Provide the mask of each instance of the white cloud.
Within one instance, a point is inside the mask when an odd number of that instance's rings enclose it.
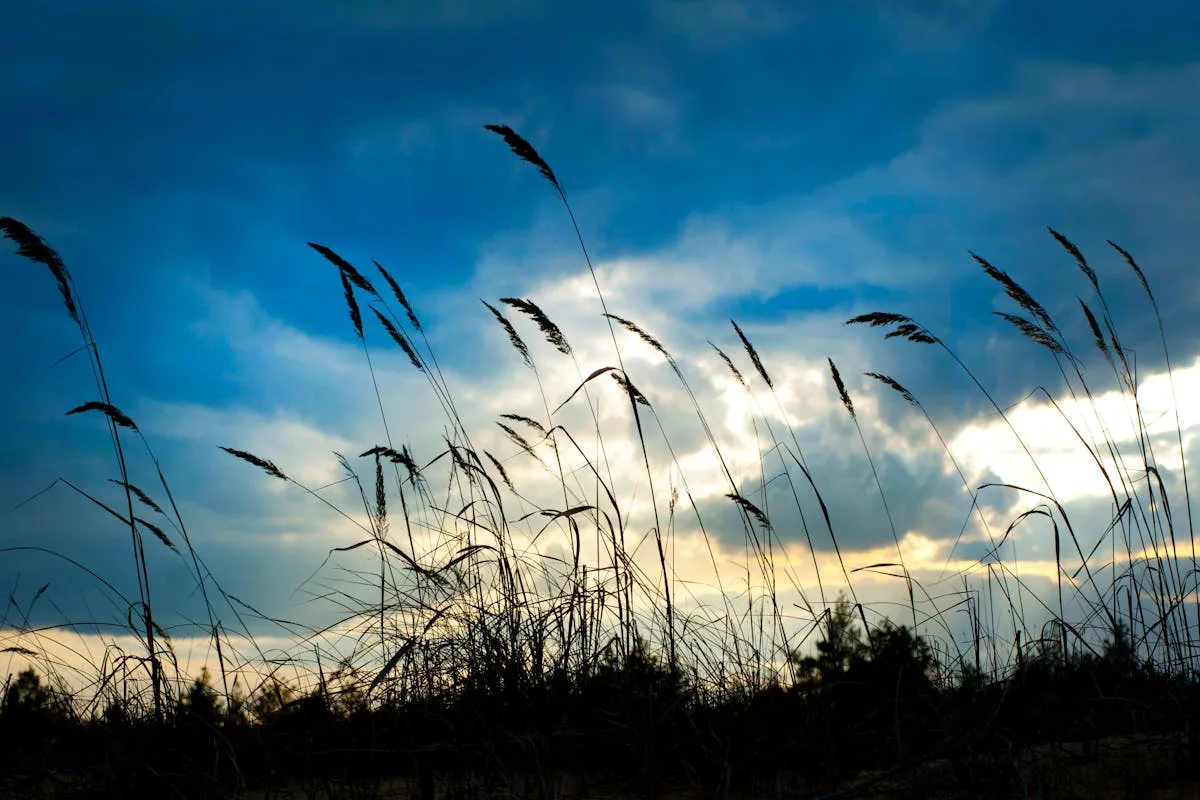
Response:
[[[881,387],[866,388],[852,375],[876,367],[884,347],[874,336],[847,336],[840,325],[851,309],[787,317],[770,324],[745,324],[773,377],[786,414],[781,416],[762,393],[756,409],[709,349],[704,338],[717,340],[757,383],[735,338],[710,310],[733,298],[770,298],[784,289],[855,287],[898,290],[939,281],[945,269],[922,263],[884,238],[855,214],[856,205],[881,195],[921,191],[954,203],[975,189],[1006,183],[1030,197],[1043,190],[1032,166],[992,168],[961,143],[995,128],[1027,121],[1042,125],[1049,114],[1057,125],[1082,108],[1129,107],[1155,113],[1179,100],[1179,89],[1158,89],[1160,102],[1142,104],[1142,78],[1055,66],[1042,73],[1033,68],[1010,95],[964,101],[942,107],[927,122],[917,146],[885,167],[867,171],[803,197],[689,218],[668,247],[598,260],[595,268],[611,310],[636,322],[664,343],[684,367],[739,479],[757,480],[761,464],[750,420],[765,412],[782,436],[791,423],[812,453],[844,446],[844,414],[831,387],[824,358],[832,353],[847,377],[870,442],[886,442],[910,471],[921,468],[923,454],[940,457],[940,446],[921,420],[904,417],[897,428],[875,411]],[[484,257],[472,287],[424,301],[435,305],[495,294],[503,271],[503,293],[531,297],[563,328],[576,351],[579,365],[550,351],[519,313],[507,313],[537,353],[547,402],[553,407],[593,368],[616,362],[592,282],[569,243],[547,255],[535,249],[511,262],[521,269],[497,269],[497,256]],[[486,374],[453,377],[469,429],[482,431],[478,443],[499,456],[514,451],[491,422],[501,412],[519,412],[542,419],[545,413],[533,382],[483,309],[464,315],[463,337],[496,351]],[[697,501],[719,499],[727,489],[686,397],[658,354],[620,329],[617,336],[632,376],[662,415]],[[1088,467],[1066,453],[1075,443],[1054,412],[1030,406],[1012,416],[1037,444],[1036,456],[1064,501],[1097,496],[1096,483],[1081,483]],[[972,479],[991,469],[1006,481],[1031,484],[1022,453],[1003,443],[1003,430],[993,423],[965,420],[951,445]],[[298,369],[329,376],[346,374],[346,361],[358,358],[348,347],[313,342],[298,333],[274,336],[269,325],[252,336],[278,360],[287,352]],[[595,395],[604,398],[602,423],[609,454],[627,464],[640,460],[620,397],[607,379],[596,384]],[[615,94],[632,120],[647,124],[669,124],[673,112],[653,96],[624,90]],[[518,481],[546,481],[542,468],[520,454],[507,462]],[[853,487],[829,487],[831,507],[856,503]],[[576,426],[590,424],[582,399],[562,414]],[[1112,145],[1100,139],[1073,166],[1082,176],[1088,154]],[[1052,149],[1029,155],[1034,165],[1065,155]],[[958,531],[946,529],[921,534],[941,542]],[[623,485],[625,500],[639,490],[636,475]],[[565,226],[558,208],[540,226]],[[655,480],[667,486],[671,470],[663,463]],[[436,436],[425,436],[423,446],[436,449]],[[1110,398],[1097,401],[1107,419]],[[1186,85],[1192,70],[1174,75]]]
[[[935,439],[915,412],[892,422],[879,399],[885,391],[856,374],[896,360],[875,335],[848,335],[840,323],[858,307],[742,320],[775,381],[775,398],[765,391],[719,309],[734,299],[767,300],[788,289],[853,289],[921,293],[957,267],[930,266],[855,211],[874,197],[926,193],[970,218],[964,199],[991,207],[1015,198],[1043,198],[1057,189],[1045,180],[1089,182],[1107,157],[1115,174],[1128,176],[1130,160],[1166,178],[1187,126],[1129,143],[1090,131],[1088,115],[1124,109],[1153,115],[1172,108],[1186,120],[1182,91],[1196,79],[1192,68],[1157,76],[1175,88],[1154,87],[1150,79],[1055,66],[1024,81],[1009,95],[948,104],[930,117],[915,148],[891,162],[802,197],[690,217],[669,245],[650,251],[630,251],[597,260],[596,270],[611,311],[638,323],[663,343],[682,367],[736,480],[749,487],[778,475],[778,456],[762,452],[796,432],[835,520],[847,521],[856,544],[846,555],[857,567],[893,558],[890,531],[880,536],[868,464],[831,384],[825,357],[832,354],[848,381],[869,446],[896,457],[884,477],[936,492],[930,497],[897,497],[906,515],[897,520],[903,551],[913,570],[939,571],[963,515],[938,492],[960,491]],[[149,434],[250,450],[314,487],[343,477],[332,451],[354,454],[378,442],[381,430],[365,364],[355,342],[314,337],[267,315],[252,296],[205,290],[211,313],[196,329],[229,345],[235,380],[266,387],[261,395],[228,409],[142,401],[134,414]],[[448,380],[474,443],[504,460],[510,475],[533,504],[513,501],[520,512],[563,504],[562,490],[534,460],[516,450],[493,423],[499,413],[516,412],[547,422],[539,387],[476,298],[513,294],[534,299],[564,329],[579,363],[551,351],[527,319],[505,309],[537,356],[546,404],[554,408],[594,368],[617,363],[590,276],[582,267],[560,208],[523,237],[539,246],[552,228],[563,232],[558,248],[521,250],[520,236],[483,256],[472,284],[418,303],[457,311],[440,315],[442,340],[468,342],[442,361]],[[623,330],[616,333],[630,375],[655,406],[697,504],[717,508],[730,490],[687,396],[659,354]],[[670,487],[682,484],[649,416],[645,420],[657,497],[650,498],[628,407],[606,376],[592,389],[617,497],[638,536],[651,527],[650,500],[664,510]],[[411,441],[419,462],[441,452],[445,417],[425,381],[398,352],[377,355],[375,364],[396,442]],[[1064,503],[1103,498],[1103,485],[1056,411],[1031,402],[1011,414]],[[1004,481],[1041,488],[1025,457],[998,421],[967,407],[943,430],[972,481],[991,472]],[[1019,164],[997,165],[968,145],[1015,123],[1066,129]],[[676,125],[678,109],[655,93],[619,85],[606,98],[627,123],[648,130]],[[1161,375],[1148,375],[1140,391],[1163,468],[1171,469],[1173,416],[1154,416],[1167,407]],[[592,419],[582,396],[555,418],[577,434],[586,457],[600,461]],[[704,543],[681,521],[682,570],[712,573]],[[1095,402],[1115,439],[1128,440],[1127,412],[1115,395],[1100,395]],[[568,488],[585,498],[591,481],[581,456],[563,446]],[[756,387],[751,399],[707,346],[707,337],[721,345]],[[1180,398],[1200,392],[1200,368],[1192,366],[1175,373]],[[796,530],[787,530],[789,555],[798,566],[811,562]],[[361,145],[374,153],[406,140],[389,134]],[[716,544],[719,563],[742,557],[728,540]],[[1185,435],[1189,448],[1200,420],[1183,407]],[[835,581],[841,569],[822,551],[822,576]],[[289,517],[287,534],[303,537],[305,519]],[[316,538],[326,523],[313,518],[307,531]],[[1063,400],[1069,416],[1090,411]],[[528,523],[515,526],[526,541],[535,529]],[[255,488],[287,488],[264,478]],[[1155,191],[1135,182],[1133,197]],[[923,475],[929,464],[941,464],[941,474]],[[973,520],[967,538],[984,539]],[[1158,92],[1158,100],[1145,103],[1142,92]],[[1011,520],[989,508],[1000,526]],[[419,124],[410,141],[422,142]]]
[[[1099,455],[1121,497],[1120,475],[1143,487],[1136,492],[1144,492],[1145,468],[1139,454],[1138,438],[1143,431],[1149,438],[1155,462],[1174,497],[1182,496],[1181,465],[1177,433],[1182,432],[1185,452],[1200,432],[1200,412],[1191,403],[1179,402],[1200,392],[1200,359],[1174,371],[1172,377],[1163,372],[1144,376],[1137,389],[1138,409],[1129,394],[1111,389],[1093,398],[1056,397],[1057,409],[1041,396],[1024,402],[1007,413],[1011,424],[1025,442],[1059,502],[1110,498],[1110,491],[1098,466],[1074,431],[1078,431]],[[962,463],[978,473],[990,468],[1005,482],[1042,492],[1048,489],[1010,429],[1003,421],[988,415],[960,429],[952,445]],[[1118,470],[1109,455],[1106,443],[1111,441],[1123,456]]]
[[[332,454],[336,451],[351,454],[359,444],[321,430],[310,422],[287,411],[266,414],[243,408],[215,408],[189,403],[171,403],[143,400],[139,405],[139,425],[148,434],[158,438],[174,438],[243,450],[276,463],[286,474],[310,486],[324,486],[342,478],[341,469]],[[287,491],[285,483],[272,481],[266,485],[276,492]]]

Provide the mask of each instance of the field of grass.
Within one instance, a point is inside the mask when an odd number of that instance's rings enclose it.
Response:
[[[360,509],[339,508],[263,454],[223,447],[248,480],[281,481],[359,526],[362,538],[335,551],[360,560],[333,599],[345,612],[330,628],[302,630],[268,619],[227,592],[206,565],[149,444],[109,391],[100,354],[69,270],[54,250],[21,222],[4,216],[0,229],[22,256],[49,268],[92,363],[98,397],[69,412],[101,415],[110,427],[121,506],[85,496],[128,528],[139,595],[125,600],[134,650],[112,645],[90,674],[35,645],[55,638],[11,605],[0,622],[0,650],[34,665],[6,677],[0,696],[0,797],[446,797],[1197,797],[1198,670],[1195,538],[1185,471],[1181,498],[1171,496],[1139,403],[1136,367],[1118,332],[1093,268],[1071,241],[1051,231],[1088,283],[1078,322],[1123,396],[1138,438],[1135,453],[1117,444],[1102,421],[1076,434],[1112,494],[1112,524],[1104,531],[1076,529],[1066,506],[1041,487],[1003,487],[1029,499],[1029,509],[992,534],[991,553],[935,589],[908,569],[895,525],[896,559],[855,567],[844,555],[817,464],[767,412],[758,420],[777,479],[791,488],[811,569],[801,577],[764,503],[737,481],[683,370],[664,343],[608,305],[582,237],[578,240],[612,339],[612,364],[582,364],[559,326],[532,300],[511,297],[484,304],[533,378],[529,404],[496,421],[512,445],[506,454],[475,445],[410,299],[382,265],[369,277],[321,243],[310,246],[338,271],[351,323],[370,365],[365,325],[377,325],[423,375],[446,413],[444,450],[420,454],[396,445],[377,383],[383,437],[342,462],[362,501]],[[655,404],[639,390],[621,355],[634,343],[651,348],[670,368],[708,441],[745,541],[734,586],[685,481],[663,483],[678,463]],[[146,549],[169,546],[188,565],[207,610],[213,672],[183,675],[170,636],[158,625]],[[976,262],[1016,305],[1000,317],[1060,366],[1063,385],[1040,396],[1095,406],[1099,391],[1055,319],[1010,275],[976,255]],[[1049,603],[1005,554],[1004,542],[1032,517],[1047,522],[1054,535],[1055,574]],[[877,312],[847,320],[953,361],[1006,422],[1006,411],[937,333],[902,314]],[[770,369],[740,325],[733,325],[743,351],[716,354],[759,410],[780,403]],[[706,594],[676,570],[676,529],[699,529],[717,582]],[[546,386],[521,327],[527,323],[579,372],[574,386]],[[559,179],[531,145],[506,126],[487,127],[547,180],[576,224]],[[908,602],[897,614],[860,600],[858,580],[892,575]],[[921,401],[888,374],[870,372],[881,387],[907,404],[946,443]],[[276,625],[296,642],[286,657],[266,654],[248,633]],[[856,427],[861,419],[836,363],[829,359],[829,386]],[[1156,318],[1159,310],[1150,283],[1132,256],[1114,244]],[[158,485],[139,486],[130,479],[132,458],[147,458]],[[633,434],[633,460],[615,464],[605,443],[610,442]],[[618,397],[628,413],[603,423],[595,402]],[[620,488],[631,474],[645,489],[635,503]],[[830,556],[840,581],[824,580],[817,554]],[[1185,455],[1181,430],[1171,460]],[[535,467],[539,486],[520,484]],[[876,464],[862,436],[865,463]]]

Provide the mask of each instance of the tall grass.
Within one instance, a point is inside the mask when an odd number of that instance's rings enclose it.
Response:
[[[921,573],[906,561],[902,533],[849,387],[829,358],[830,390],[854,424],[895,544],[896,560],[855,566],[827,498],[819,458],[805,453],[795,429],[777,430],[765,408],[784,409],[767,363],[742,325],[731,323],[744,359],[711,345],[761,417],[754,424],[764,472],[758,488],[735,478],[725,449],[680,360],[645,327],[610,308],[561,182],[536,149],[508,126],[486,126],[551,185],[574,228],[612,344],[610,364],[583,364],[558,324],[532,299],[509,297],[482,303],[534,383],[527,406],[500,414],[495,433],[469,430],[415,308],[394,276],[376,261],[371,278],[323,243],[309,246],[336,269],[353,334],[363,350],[380,416],[381,439],[338,459],[361,507],[345,509],[263,453],[221,445],[240,464],[316,500],[359,535],[329,554],[344,570],[323,597],[341,610],[336,623],[315,629],[263,615],[220,587],[194,546],[154,452],[108,392],[97,346],[62,258],[22,223],[2,217],[0,228],[23,256],[48,267],[84,340],[100,397],[67,413],[99,412],[109,425],[124,503],[120,510],[69,484],[130,529],[138,598],[123,601],[141,650],[104,660],[90,680],[70,685],[28,621],[5,616],[4,650],[33,662],[52,684],[30,671],[8,678],[0,719],[10,765],[61,778],[66,771],[106,790],[224,796],[297,787],[331,796],[368,785],[380,797],[397,775],[408,781],[410,796],[561,796],[586,794],[590,781],[651,795],[680,780],[719,796],[875,788],[883,778],[975,791],[1023,780],[1019,754],[1043,741],[1184,729],[1197,746],[1188,718],[1197,698],[1196,552],[1186,468],[1181,470],[1186,518],[1176,516],[1139,396],[1137,365],[1119,335],[1096,273],[1073,242],[1050,230],[1086,278],[1093,298],[1079,301],[1083,329],[1122,390],[1136,442],[1132,459],[1098,413],[1102,387],[1085,378],[1084,359],[1043,305],[1004,271],[971,254],[1018,308],[997,316],[1055,361],[1063,386],[1037,392],[1060,413],[1103,478],[1115,512],[1106,531],[1078,530],[1001,401],[942,338],[905,314],[873,311],[847,320],[917,345],[932,345],[961,368],[1012,432],[1044,485],[970,484],[933,417],[915,395],[889,374],[865,373],[921,413],[961,478],[991,552],[947,578]],[[724,567],[736,532],[714,529],[688,483],[655,399],[642,392],[621,351],[631,335],[663,359],[683,392],[716,466],[743,540],[736,585]],[[185,557],[204,602],[221,682],[181,675],[170,638],[155,623],[144,532]],[[446,416],[440,451],[418,454],[396,441],[378,378],[374,330],[372,320],[426,382]],[[1021,571],[1012,542],[1034,518],[1048,522],[1054,542],[1055,576],[1051,603]],[[675,562],[682,526],[706,549],[718,601],[705,602]],[[997,539],[979,505],[979,493],[1003,491],[1034,501]],[[141,438],[166,505],[131,482],[125,447],[130,434]],[[902,581],[904,626],[866,600],[865,577]],[[548,387],[536,335],[578,375],[572,386]],[[1167,373],[1172,367],[1156,299],[1134,257],[1112,245],[1143,288],[1158,324]],[[270,658],[254,641],[274,627],[296,640],[289,652]],[[615,391],[629,414],[603,424],[598,402]],[[82,748],[69,756],[46,743],[55,730]],[[791,509],[774,508],[768,482],[786,485]],[[794,511],[801,529],[784,538],[773,521]],[[818,560],[832,552],[841,581],[831,586]],[[614,441],[634,443],[632,461],[613,463]],[[137,757],[116,754],[114,741],[143,747]],[[790,558],[801,537],[809,574]],[[947,758],[954,769],[921,773],[936,758]],[[237,619],[240,647],[219,620]],[[1062,399],[1094,416],[1075,420]],[[1176,456],[1187,464],[1177,416]]]

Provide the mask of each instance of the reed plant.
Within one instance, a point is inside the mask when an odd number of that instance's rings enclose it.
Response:
[[[766,360],[738,322],[716,355],[755,407],[764,485],[740,482],[685,365],[653,332],[611,308],[560,179],[533,146],[509,127],[485,126],[550,185],[573,226],[613,348],[609,364],[585,364],[551,316],[531,298],[504,297],[482,303],[513,350],[513,370],[532,374],[529,404],[498,416],[499,433],[470,430],[416,308],[387,267],[364,273],[326,244],[308,243],[334,270],[379,411],[380,439],[337,459],[360,507],[342,507],[267,454],[223,443],[227,456],[319,504],[358,533],[353,542],[331,548],[325,569],[342,566],[323,597],[340,610],[336,622],[315,629],[262,614],[222,588],[196,548],[151,446],[110,396],[97,345],[66,266],[55,251],[23,223],[0,217],[0,231],[54,278],[90,361],[97,396],[67,414],[98,413],[110,429],[121,507],[63,481],[130,531],[137,597],[106,588],[125,609],[139,652],[114,651],[83,684],[65,679],[51,656],[31,646],[29,617],[4,616],[2,649],[39,667],[8,678],[0,707],[0,767],[10,776],[3,791],[31,795],[49,780],[66,796],[148,793],[192,797],[272,796],[301,789],[310,797],[585,797],[600,792],[655,796],[682,786],[709,796],[930,796],[937,791],[973,795],[1081,785],[1088,779],[1037,755],[1042,748],[1135,735],[1174,755],[1172,781],[1194,777],[1197,736],[1197,563],[1183,433],[1177,416],[1172,458],[1181,462],[1183,502],[1172,507],[1169,474],[1147,421],[1133,349],[1123,341],[1094,269],[1070,239],[1049,231],[1088,281],[1078,321],[1122,393],[1135,439],[1132,457],[1098,413],[1103,386],[1087,375],[1084,355],[1045,308],[1010,275],[973,253],[983,271],[1017,306],[998,318],[1051,358],[1063,383],[1036,389],[1041,401],[1055,408],[1098,470],[1114,507],[1106,530],[1079,530],[1000,400],[944,339],[905,314],[872,311],[848,319],[950,358],[1012,432],[1044,486],[971,485],[932,414],[897,378],[875,371],[865,375],[921,413],[958,473],[990,552],[938,581],[911,566],[849,384],[829,358],[830,391],[854,425],[895,545],[896,559],[854,567],[815,454],[805,453],[796,430],[773,421],[785,408]],[[656,401],[624,356],[631,336],[669,367],[703,436],[739,530],[715,530],[691,491]],[[204,602],[219,677],[181,675],[170,638],[154,620],[145,534],[186,561]],[[398,439],[378,377],[377,332],[422,376],[446,416],[441,449],[419,454]],[[1012,544],[1032,519],[1049,524],[1056,574],[1050,600],[1021,569]],[[674,558],[684,528],[696,531],[712,567],[716,602],[703,601]],[[979,494],[1004,491],[1033,502],[997,538],[980,506]],[[866,600],[864,584],[882,575],[896,580],[907,603],[899,614],[886,614]],[[1158,325],[1165,371],[1173,372],[1156,298],[1134,256],[1109,242],[1144,292]],[[126,446],[140,441],[164,503],[133,481]],[[274,628],[296,641],[281,657],[262,652],[254,636]],[[544,357],[561,360],[578,376],[571,386],[547,386]],[[721,567],[741,536],[740,582],[731,586]],[[1140,791],[1164,777],[1158,766],[1124,772]],[[601,416],[599,401],[615,392],[626,416]],[[800,540],[813,571],[805,574],[786,554]],[[832,553],[842,580],[831,586],[818,561]],[[785,487],[786,511],[764,487],[768,481]],[[618,462],[616,442],[633,441],[633,457]],[[781,532],[775,521],[794,514],[800,530]],[[1082,422],[1067,412],[1066,402],[1095,413]]]

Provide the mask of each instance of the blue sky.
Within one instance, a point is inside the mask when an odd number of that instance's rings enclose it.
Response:
[[[568,193],[612,311],[638,322],[671,349],[726,440],[748,490],[764,479],[743,400],[705,340],[713,340],[752,374],[728,321],[735,317],[762,351],[795,427],[819,470],[844,546],[864,553],[892,542],[866,462],[829,380],[825,357],[833,356],[855,396],[900,530],[943,545],[957,534],[970,504],[924,423],[860,373],[884,371],[910,387],[961,447],[973,479],[1029,477],[993,446],[991,408],[942,355],[840,323],[867,310],[900,311],[921,321],[956,349],[1005,406],[1056,380],[1055,364],[988,313],[1013,308],[966,253],[972,248],[1023,283],[1087,345],[1076,301],[1089,287],[1044,227],[1058,228],[1090,255],[1144,376],[1162,369],[1154,321],[1129,272],[1103,243],[1110,237],[1137,255],[1159,297],[1182,398],[1200,346],[1194,259],[1200,202],[1199,9],[1178,2],[1059,4],[858,0],[839,4],[658,0],[585,8],[539,0],[466,0],[421,4],[310,1],[285,3],[40,2],[9,10],[0,63],[9,79],[0,86],[0,214],[24,221],[59,251],[72,271],[102,351],[116,404],[141,424],[162,462],[199,550],[228,590],[277,615],[329,617],[294,593],[332,547],[354,540],[312,501],[220,453],[218,444],[251,450],[318,487],[339,477],[333,449],[353,456],[382,440],[377,406],[333,268],[304,243],[321,242],[367,271],[373,257],[395,274],[417,310],[469,423],[491,452],[516,457],[492,423],[504,411],[543,415],[536,384],[478,300],[530,296],[569,334],[584,372],[613,362],[612,347],[568,218],[549,186],[482,125],[510,124],[548,159]],[[126,538],[95,509],[62,487],[11,510],[60,476],[101,493],[114,468],[100,421],[62,414],[95,395],[82,359],[51,365],[80,344],[50,277],[6,245],[0,312],[0,405],[8,426],[0,442],[0,536],[8,546],[39,545],[79,559],[121,587],[133,586]],[[393,436],[431,459],[444,426],[427,384],[368,326]],[[49,579],[43,619],[102,617],[79,574],[44,556],[8,554],[0,561],[0,583],[24,604]],[[703,451],[703,439],[669,369],[623,337],[631,373],[656,404],[678,452]],[[196,599],[181,562],[155,553],[159,605],[194,617]],[[580,373],[535,346],[552,406],[570,394]],[[1102,492],[1073,489],[1079,521],[1102,524],[1111,513]],[[718,523],[735,511],[715,488],[700,503]],[[999,517],[1026,506],[1005,495],[989,501]],[[617,424],[609,438],[618,452],[631,430]],[[1045,556],[1045,536],[1026,551]],[[795,530],[783,509],[776,528]]]

